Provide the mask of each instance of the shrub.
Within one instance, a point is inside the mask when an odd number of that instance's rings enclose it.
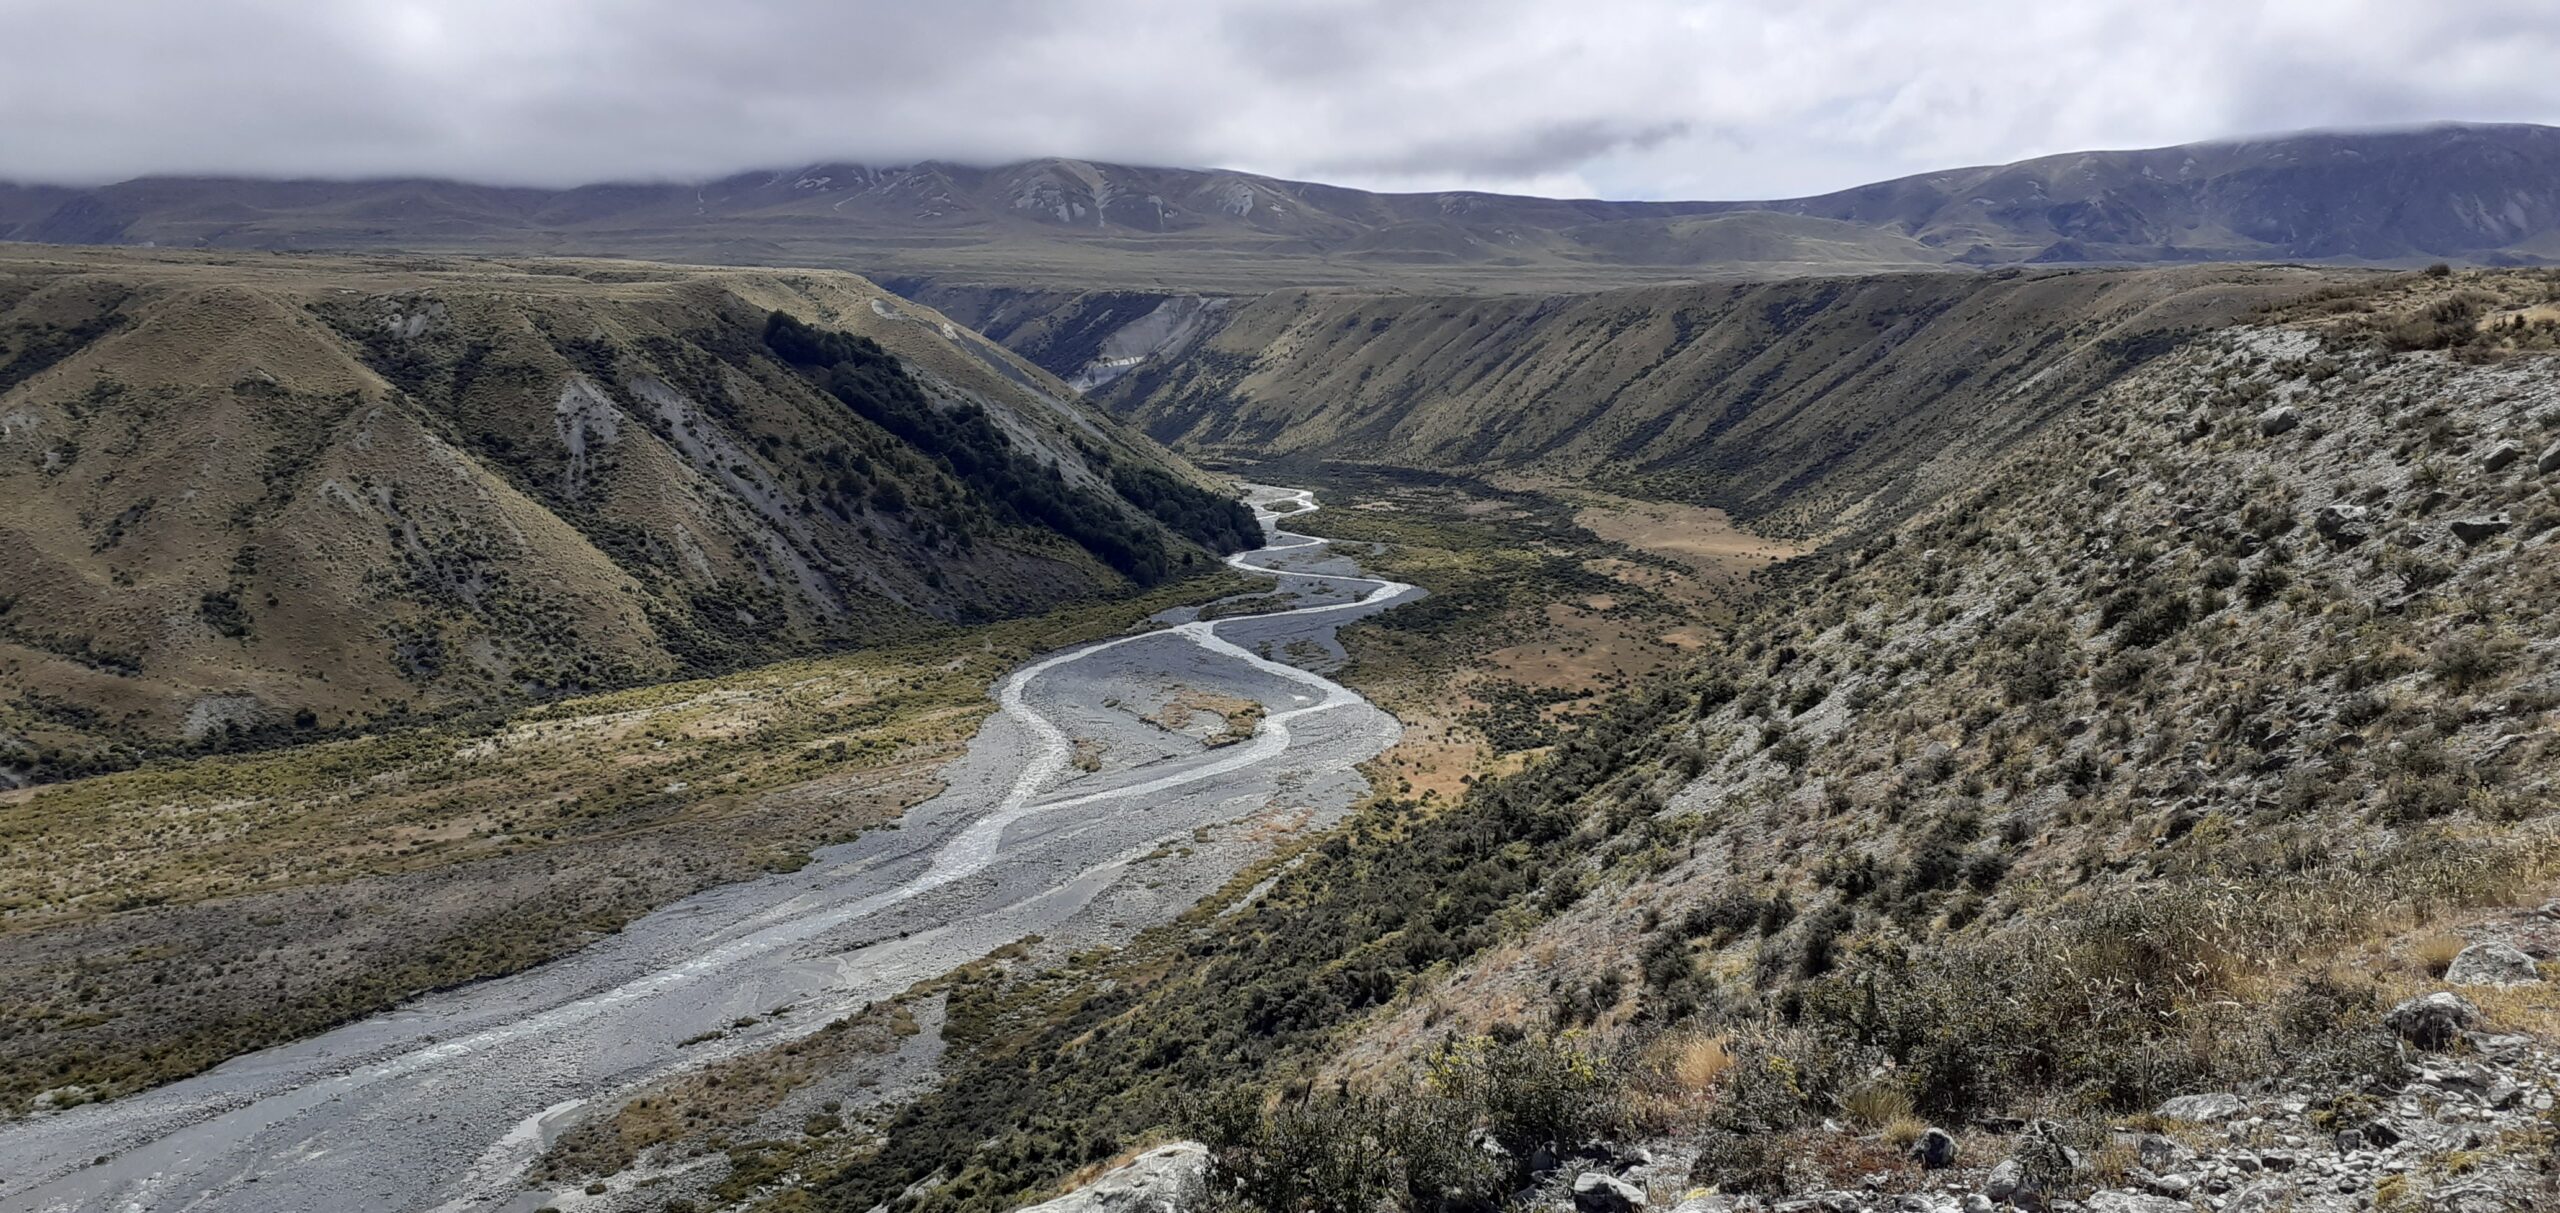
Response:
[[[1240,1094],[1201,1110],[1194,1118],[1193,1131],[1211,1151],[1211,1187],[1231,1193],[1245,1204],[1266,1213],[1372,1213],[1395,1193],[1396,1159],[1390,1149],[1390,1106],[1371,1097],[1344,1094],[1286,1102],[1267,1111],[1258,1111]]]
[[[1188,1129],[1211,1149],[1211,1188],[1261,1213],[1372,1213],[1385,1206],[1420,1213],[1468,1213],[1496,1208],[1505,1192],[1522,1179],[1532,1150],[1583,1145],[1619,1124],[1614,1103],[1624,1077],[1621,1067],[1565,1038],[1481,1039],[1446,1043],[1424,1064],[1429,1084],[1384,1095],[1346,1091],[1288,1099],[1264,1109],[1249,1091],[1236,1090],[1187,1110]],[[1670,1081],[1697,1081],[1706,1055],[1674,1050],[1662,1075]],[[1476,1128],[1507,1152],[1511,1163],[1477,1145]]]
[[[1833,904],[1807,923],[1801,945],[1798,964],[1798,974],[1807,977],[1815,977],[1829,972],[1833,967],[1836,941],[1855,924],[1855,912],[1844,904]]]
[[[1585,1048],[1569,1035],[1502,1040],[1490,1037],[1446,1044],[1428,1060],[1426,1071],[1432,1084],[1447,1096],[1479,1109],[1491,1138],[1519,1158],[1543,1143],[1580,1144],[1612,1126],[1615,1114],[1614,1097],[1622,1085],[1622,1072],[1615,1062]]]
[[[2492,680],[2504,671],[2513,659],[2517,646],[2504,638],[2487,638],[2468,632],[2447,638],[2430,653],[2429,671],[2434,677],[2461,691],[2466,691]]]

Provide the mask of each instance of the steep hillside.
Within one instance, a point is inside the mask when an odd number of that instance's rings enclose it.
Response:
[[[1563,288],[1717,275],[1767,276],[1966,264],[2078,261],[2291,260],[2528,262],[2560,252],[2560,131],[2533,126],[2447,126],[2408,131],[2319,133],[2128,152],[2090,152],[1928,174],[1812,198],[1765,201],[1605,202],[1458,192],[1386,194],[1222,170],[1158,168],[1051,159],[1002,166],[822,164],[687,183],[608,183],[565,189],[500,188],[431,179],[338,182],[152,177],[92,188],[0,185],[0,240],[217,248],[455,251],[630,256],[740,264],[830,264],[875,273],[960,275],[1073,288],[1234,291],[1314,284]]]
[[[2560,297],[2560,280],[2521,276],[2369,283],[2267,321],[2203,337],[2076,401],[2047,431],[1983,456],[1975,477],[1870,543],[1802,566],[1735,622],[1728,649],[1611,706],[1515,776],[1480,781],[1456,804],[1388,793],[1340,833],[1112,959],[1040,968],[1001,955],[932,989],[958,1033],[938,1092],[861,1134],[760,1141],[730,1151],[747,1174],[796,1178],[764,1208],[1005,1210],[1168,1130],[1206,1135],[1248,1207],[1492,1208],[1544,1170],[1543,1204],[1578,1172],[1600,1170],[1665,1204],[1684,1193],[1822,1196],[1821,1209],[1945,1208],[1986,1187],[2027,1207],[2108,1192],[2088,1208],[2187,1208],[2164,1192],[2222,1195],[2235,1208],[2528,1207],[2544,1176],[2560,992],[2534,965],[2560,947],[2544,898],[2560,852],[2550,813],[2559,742],[2560,408],[2552,357],[2509,324]],[[2459,358],[2389,338],[2467,298],[2499,340],[2444,340]],[[2454,981],[2438,1019],[2388,1010]],[[1927,1169],[1903,1147],[1939,1142]]]
[[[0,762],[18,774],[61,775],[148,749],[347,726],[409,713],[544,697],[912,636],[935,622],[992,620],[1215,566],[1206,551],[1245,544],[1251,520],[1169,456],[1076,405],[1067,388],[988,343],[853,276],[603,266],[43,254],[29,249],[0,262],[0,682]]]
[[[1200,332],[1122,371],[1098,398],[1157,438],[1196,455],[1278,462],[1327,461],[1597,482],[1715,505],[1771,531],[1803,536],[1887,519],[1976,475],[1982,457],[2032,433],[2078,396],[2199,333],[2320,286],[2321,274],[2296,270],[2199,269],[2076,273],[1918,274],[1712,286],[1638,288],[1585,295],[1463,297],[1296,291],[1231,302]],[[1134,303],[1102,317],[1087,296],[1062,301],[1062,314],[1081,318],[1039,332],[959,290],[928,295],[999,319],[1033,357],[1074,359],[1108,347],[1109,339],[1060,340],[1137,312]]]
[[[1175,358],[1224,325],[1231,310],[1248,299],[1231,296],[1142,291],[1053,289],[959,282],[927,277],[883,278],[881,285],[936,309],[1088,393],[1150,362],[1161,363]]]

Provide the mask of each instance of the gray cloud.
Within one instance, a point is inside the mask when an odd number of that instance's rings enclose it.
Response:
[[[2327,125],[2384,125],[2441,119],[2559,121],[2560,10],[2538,0],[2084,0],[1993,0],[1903,7],[1848,0],[947,0],[934,3],[809,0],[383,0],[355,5],[327,0],[0,0],[0,179],[98,181],[152,173],[454,176],[508,184],[707,177],[751,166],[937,158],[984,162],[1043,155],[1236,168],[1383,188],[1469,187],[1637,197],[1753,197],[1812,192],[1909,172],[2082,148],[2136,146]]]

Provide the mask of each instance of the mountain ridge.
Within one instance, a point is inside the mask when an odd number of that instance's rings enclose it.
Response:
[[[1554,199],[1471,191],[1380,193],[1222,169],[1164,168],[1051,158],[980,168],[930,160],[896,167],[824,162],[685,183],[602,183],[559,189],[482,185],[428,178],[347,181],[152,176],[95,187],[0,184],[0,240],[278,250],[392,250],[635,257],[720,263],[842,265],[879,273],[970,274],[1094,285],[1191,285],[1203,288],[1388,281],[1625,282],[1684,277],[2063,262],[2284,261],[2534,263],[2560,254],[2560,129],[2538,126],[2444,124],[2414,129],[2299,134],[2132,150],[2065,153],[1998,165],[1939,170],[1796,199],[1661,201]]]

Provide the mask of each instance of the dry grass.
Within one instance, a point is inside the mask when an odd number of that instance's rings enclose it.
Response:
[[[1854,1124],[1870,1130],[1885,1130],[1899,1122],[1911,1119],[1915,1107],[1910,1092],[1899,1084],[1876,1080],[1852,1092],[1842,1102],[1842,1110]]]
[[[1809,553],[1812,545],[1755,535],[1734,524],[1724,511],[1702,506],[1632,500],[1593,494],[1578,494],[1595,503],[1577,512],[1575,521],[1602,539],[1676,560],[1702,575],[1732,587],[1762,568]]]
[[[2111,1186],[2125,1182],[2129,1176],[2141,1166],[2140,1156],[2134,1142],[2112,1138],[2096,1150],[2090,1161],[2094,1176],[2103,1184]]]
[[[2485,1022],[2491,1030],[2530,1035],[2546,1041],[2560,1041],[2560,987],[2549,981],[2510,987],[2464,987],[2462,994],[2481,1010]]]
[[[1700,1124],[1714,1101],[1715,1086],[1734,1063],[1730,1035],[1691,1030],[1672,1033],[1653,1042],[1643,1050],[1634,1069],[1629,1097],[1630,1115],[1636,1122],[1663,1133]]]
[[[2411,960],[2430,977],[2442,977],[2448,970],[2453,960],[2466,945],[2466,941],[2459,935],[2444,933],[2426,937],[2413,943],[2408,950]]]
[[[1904,1113],[1894,1117],[1881,1126],[1880,1134],[1883,1140],[1897,1149],[1907,1148],[1917,1141],[1928,1128],[1927,1122],[1915,1115]]]

